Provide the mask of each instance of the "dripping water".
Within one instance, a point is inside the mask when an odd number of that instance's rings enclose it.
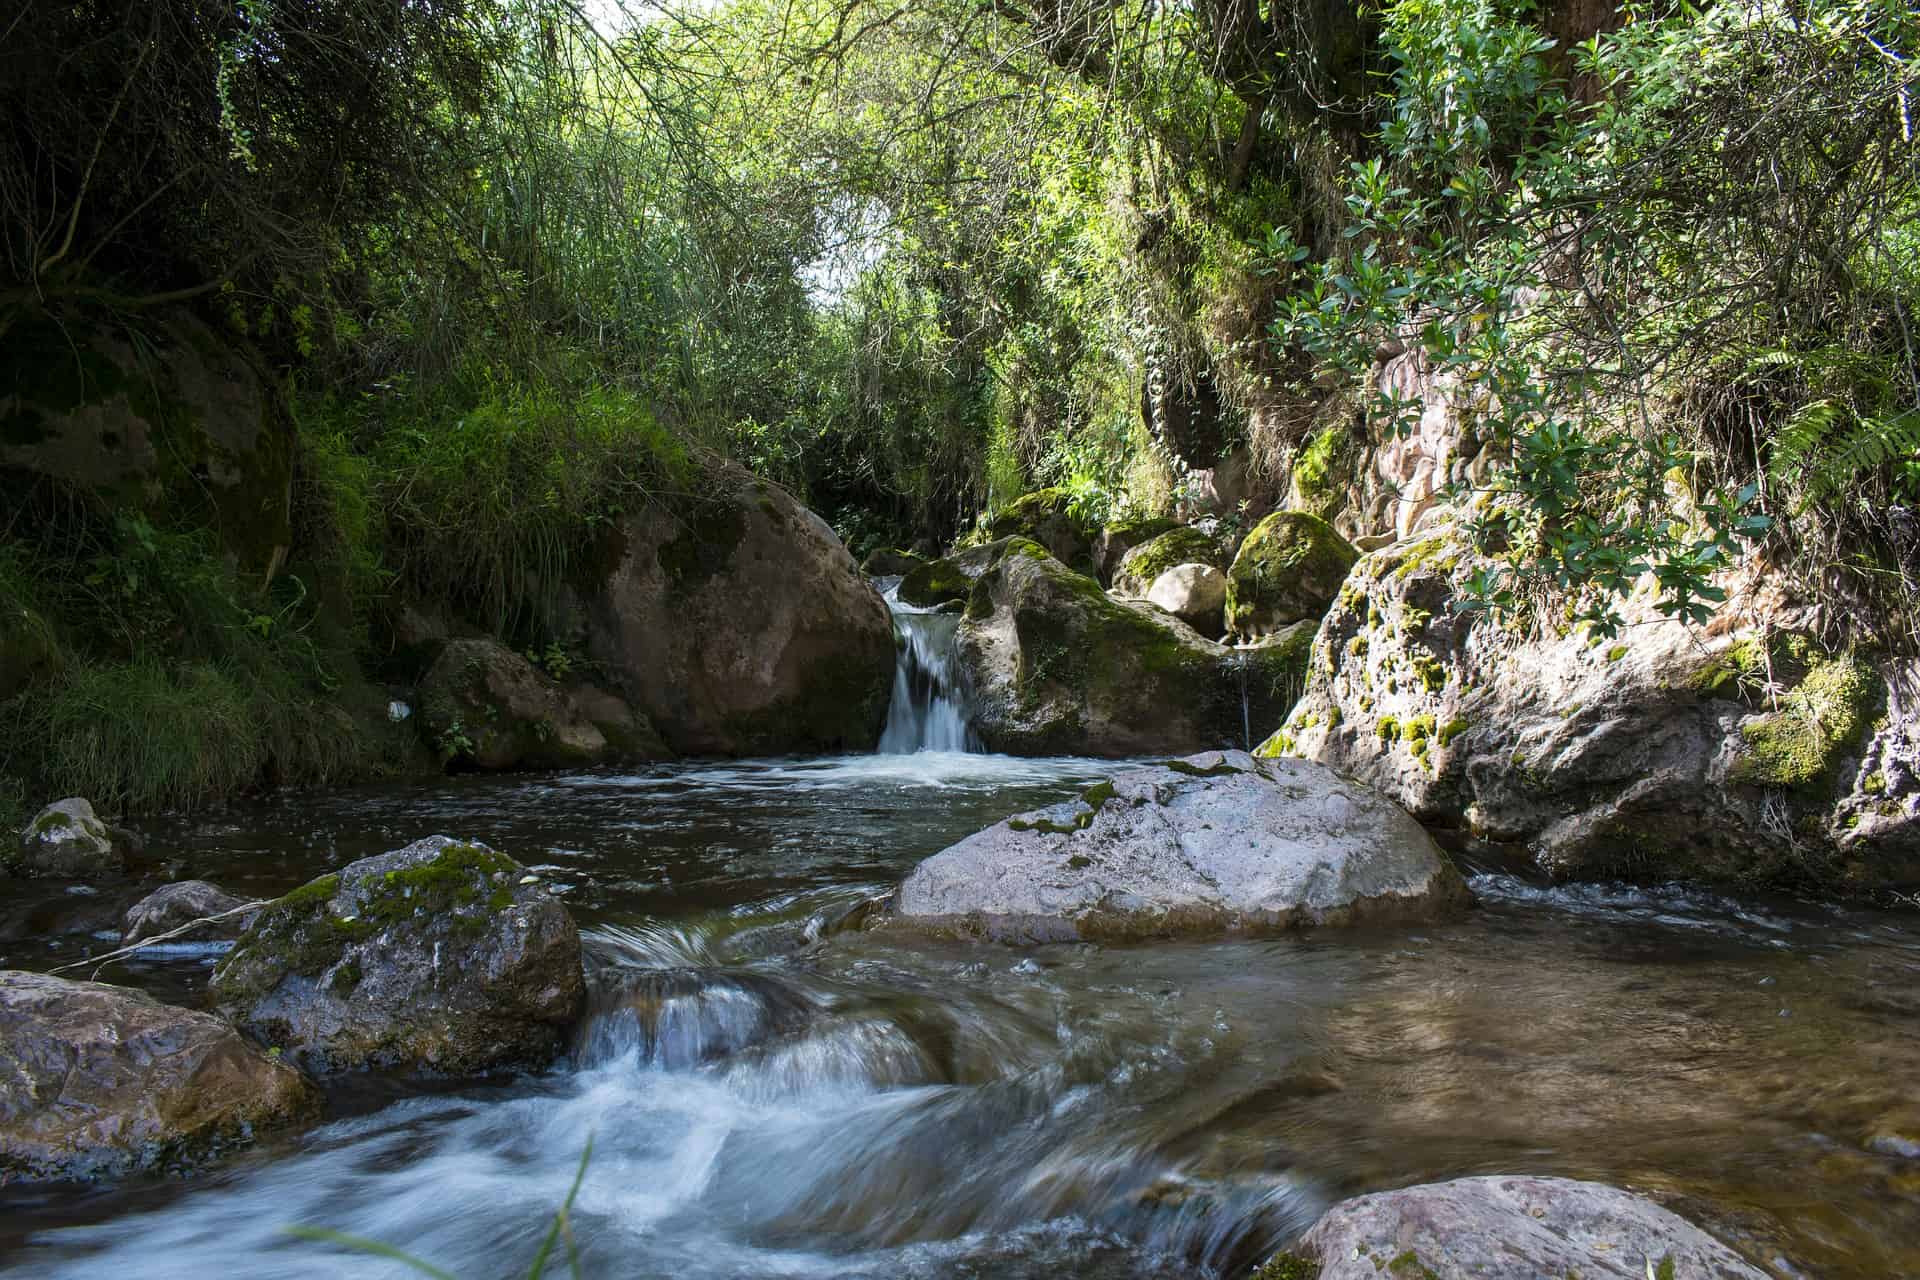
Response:
[[[979,751],[979,743],[970,726],[960,694],[955,650],[959,619],[956,613],[918,610],[898,602],[890,591],[886,596],[894,617],[897,639],[896,670],[887,723],[877,750],[884,754],[905,754],[923,751],[956,752]]]

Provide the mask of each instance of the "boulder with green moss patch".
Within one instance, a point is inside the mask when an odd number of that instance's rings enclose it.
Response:
[[[1183,526],[1181,521],[1168,517],[1152,516],[1119,520],[1103,528],[1094,538],[1094,558],[1099,580],[1111,584],[1122,560],[1130,550],[1160,535]]]
[[[137,990],[34,973],[0,971],[0,1036],[6,1067],[0,1071],[0,1181],[89,1180],[148,1170],[176,1171],[251,1140],[262,1132],[319,1114],[320,1096],[298,1071],[252,1046],[230,1026],[207,1014],[168,1006]]]
[[[1119,594],[1144,598],[1156,580],[1169,569],[1181,564],[1194,563],[1208,565],[1224,571],[1233,559],[1217,539],[1197,528],[1183,526],[1164,533],[1133,548],[1121,560],[1113,576],[1112,587]]]
[[[1741,725],[1742,747],[1729,772],[1729,780],[1738,784],[1771,787],[1805,787],[1831,781],[1842,752],[1858,744],[1885,692],[1879,678],[1869,664],[1850,654],[1816,663],[1782,701],[1780,708],[1750,719]]]
[[[447,641],[422,680],[418,697],[421,729],[445,763],[462,763],[485,770],[576,767],[620,759],[656,759],[670,754],[647,720],[615,695],[585,684],[566,689],[520,654],[485,638]]]
[[[10,869],[22,876],[91,879],[107,876],[121,870],[121,857],[108,826],[97,817],[89,800],[75,796],[44,807],[20,834],[17,854],[9,860]]]
[[[1127,939],[1199,932],[1264,931],[1373,922],[1429,921],[1451,915],[1469,902],[1464,883],[1422,827],[1388,800],[1317,765],[1296,761],[1262,762],[1243,752],[1213,752],[1121,772],[1072,801],[1007,819],[923,861],[901,886],[896,903],[899,916],[920,926],[981,934],[1006,940]]]
[[[712,476],[709,495],[674,510],[652,509],[622,523],[611,568],[589,594],[586,615],[587,653],[616,676],[621,690],[677,753],[734,755],[873,748],[883,727],[893,676],[895,638],[886,604],[827,524],[776,485],[725,469]]]
[[[388,854],[361,860],[264,905],[258,917],[215,970],[208,990],[218,1011],[262,1042],[283,1050],[316,1073],[376,1068],[458,1075],[544,1065],[558,1053],[585,997],[579,933],[564,906],[518,863],[486,846],[435,835]]]
[[[905,575],[898,586],[896,593],[900,601],[915,608],[930,609],[944,604],[964,601],[971,590],[973,579],[952,559],[942,559],[922,564]]]
[[[1243,541],[1228,573],[1227,626],[1235,636],[1255,638],[1302,619],[1318,620],[1333,602],[1360,553],[1323,519],[1305,512],[1280,511],[1263,519]]]
[[[1177,754],[1214,747],[1245,745],[1249,725],[1272,724],[1296,696],[1305,667],[1305,641],[1237,651],[1209,641],[1177,619],[1144,602],[1118,601],[1026,539],[1013,539],[999,546],[998,557],[974,584],[958,634],[957,649],[975,727],[989,749],[1027,755],[1076,754],[1119,756],[1147,753]]]
[[[985,526],[985,538],[995,541],[1013,537],[1027,538],[1039,543],[1058,559],[1078,571],[1091,574],[1097,571],[1093,552],[1097,528],[1072,510],[1070,490],[1057,486],[1028,493],[990,515]]]
[[[1584,1280],[1645,1280],[1652,1275],[1677,1280],[1765,1280],[1766,1273],[1696,1226],[1650,1200],[1601,1183],[1535,1176],[1480,1176],[1360,1196],[1333,1206],[1308,1232],[1294,1252],[1318,1264],[1318,1280],[1467,1280],[1580,1277]]]

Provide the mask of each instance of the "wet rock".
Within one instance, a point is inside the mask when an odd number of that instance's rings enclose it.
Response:
[[[214,971],[209,992],[218,1011],[264,1042],[285,1049],[313,1071],[329,1072],[374,1067],[454,1074],[543,1065],[557,1054],[583,1000],[584,980],[578,930],[565,908],[515,861],[487,847],[435,835],[388,854],[357,861],[263,906],[260,915]]]
[[[651,969],[612,967],[595,973],[588,1008],[575,1030],[571,1052],[578,1063],[589,1068],[634,1052],[646,1064],[672,1070],[691,1069],[804,1027],[817,1010],[804,989],[775,975],[742,969]]]
[[[1156,579],[1147,594],[1147,601],[1179,618],[1207,638],[1218,638],[1224,631],[1223,613],[1227,581],[1219,569],[1205,564],[1181,564],[1167,570]]]
[[[1821,654],[1790,633],[1691,628],[1663,617],[1645,589],[1624,601],[1626,625],[1614,639],[1575,633],[1521,639],[1455,609],[1459,583],[1476,563],[1463,540],[1444,522],[1436,531],[1367,555],[1343,587],[1314,640],[1305,693],[1261,752],[1310,758],[1379,788],[1426,822],[1464,826],[1485,839],[1527,845],[1540,867],[1561,878],[1633,877],[1746,883],[1817,880],[1858,887],[1920,883],[1920,779],[1906,767],[1920,733],[1920,678],[1896,662],[1874,669],[1858,658]]]
[[[1197,528],[1180,526],[1145,542],[1126,553],[1113,576],[1112,587],[1117,594],[1145,598],[1158,578],[1175,566],[1192,563],[1207,565],[1222,571],[1233,561],[1218,540]]]
[[[1920,1108],[1907,1108],[1885,1115],[1874,1125],[1864,1144],[1866,1149],[1877,1154],[1908,1160],[1920,1161]]]
[[[1319,1264],[1318,1280],[1377,1280],[1384,1275],[1421,1280],[1523,1280],[1576,1275],[1587,1279],[1645,1280],[1649,1276],[1710,1280],[1766,1280],[1764,1273],[1694,1225],[1646,1199],[1603,1184],[1548,1177],[1496,1176],[1467,1178],[1360,1197],[1334,1206],[1306,1235],[1298,1252]]]
[[[318,1095],[298,1072],[247,1043],[233,1028],[206,1014],[170,1007],[132,989],[9,970],[0,976],[0,1180],[92,1179],[152,1168],[175,1168],[252,1139],[255,1133],[318,1113]]]
[[[911,552],[893,548],[879,548],[869,553],[860,564],[861,572],[871,577],[905,576],[926,562],[923,558]]]
[[[1464,883],[1434,842],[1411,817],[1376,792],[1301,761],[1262,762],[1243,752],[1218,752],[1122,772],[1073,801],[1017,816],[975,834],[921,863],[900,887],[895,906],[900,918],[1007,939],[1121,938],[1441,918],[1468,904]]]
[[[1076,574],[1032,541],[1013,539],[999,546],[996,558],[973,585],[955,649],[974,727],[989,750],[1030,755],[1058,754],[1127,755],[1182,752],[1247,744],[1248,726],[1269,723],[1288,705],[1302,682],[1310,628],[1291,634],[1285,642],[1247,652],[1222,647],[1147,603],[1114,600],[1089,578]]]
[[[258,911],[246,912],[241,909],[263,905],[258,901],[228,893],[207,881],[192,880],[168,884],[138,901],[125,914],[121,945],[129,945],[174,932],[197,921],[205,921],[187,932],[167,940],[181,942],[227,941],[238,938],[251,924]]]
[[[656,758],[668,754],[645,720],[614,695],[585,685],[571,693],[521,655],[490,639],[460,639],[447,641],[420,684],[421,728],[445,762],[464,762],[485,770],[581,766],[621,757]]]
[[[656,507],[624,520],[611,541],[609,571],[587,597],[584,623],[589,654],[616,674],[623,690],[676,753],[732,755],[873,748],[884,723],[894,670],[894,635],[887,606],[829,526],[778,487],[731,469],[713,475],[713,493],[674,511]]]
[[[19,852],[10,862],[10,869],[22,876],[95,879],[120,871],[122,858],[109,829],[96,815],[90,802],[81,797],[64,799],[42,809],[20,835]]]
[[[1228,630],[1243,639],[1263,636],[1302,619],[1318,620],[1333,602],[1359,553],[1325,521],[1306,512],[1280,511],[1263,519],[1243,541],[1229,571],[1226,604]]]

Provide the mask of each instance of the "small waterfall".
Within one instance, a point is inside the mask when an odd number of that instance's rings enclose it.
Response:
[[[904,754],[920,751],[963,752],[979,750],[960,698],[954,651],[959,617],[952,613],[916,611],[889,598],[889,606],[893,609],[897,638],[896,672],[887,723],[877,750],[884,754]]]

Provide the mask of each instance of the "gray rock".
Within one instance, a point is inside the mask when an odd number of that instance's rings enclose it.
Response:
[[[1329,523],[1307,512],[1281,511],[1265,517],[1242,542],[1229,569],[1226,608],[1228,629],[1240,638],[1258,638],[1302,619],[1317,621],[1328,610],[1359,553]]]
[[[905,576],[926,562],[923,558],[911,552],[893,548],[880,548],[870,552],[860,564],[861,572],[871,577]]]
[[[895,641],[889,609],[829,526],[777,486],[731,469],[712,477],[715,493],[678,512],[655,507],[624,521],[609,541],[620,553],[587,600],[584,624],[589,655],[608,669],[673,751],[694,754],[740,754],[872,749],[883,727],[893,680]]]
[[[311,1070],[322,1072],[378,1067],[460,1075],[547,1063],[558,1053],[583,1000],[584,980],[578,930],[562,904],[511,859],[485,846],[435,835],[394,852],[358,861],[263,906],[261,914],[214,971],[209,989],[217,1011],[266,1043],[286,1049]]]
[[[1147,601],[1179,618],[1205,637],[1218,638],[1224,631],[1224,609],[1227,577],[1217,568],[1208,564],[1190,563],[1178,565],[1162,573],[1153,583],[1147,594]]]
[[[972,587],[955,646],[973,726],[988,749],[1016,754],[1167,755],[1248,744],[1249,726],[1270,724],[1282,714],[1303,682],[1310,625],[1290,633],[1279,643],[1252,650],[1230,649],[1208,640],[1184,623],[1147,603],[1112,599],[1091,579],[1073,572],[1032,541],[1015,538],[998,545],[996,557]]]
[[[318,1113],[319,1096],[298,1072],[250,1045],[228,1025],[209,1015],[163,1005],[140,991],[9,970],[0,976],[0,1180],[88,1179],[159,1167],[176,1167],[249,1140],[260,1131]]]
[[[219,920],[201,924],[169,941],[188,942],[226,941],[238,938],[252,923],[261,902],[233,895],[206,881],[192,880],[167,884],[130,907],[124,918],[122,945],[128,945],[166,934],[208,917],[221,916]],[[231,913],[249,907],[257,908],[252,912]]]
[[[1307,1233],[1299,1252],[1320,1264],[1319,1280],[1380,1280],[1381,1275],[1425,1277],[1429,1280],[1529,1280],[1576,1275],[1591,1280],[1644,1280],[1653,1273],[1691,1280],[1766,1280],[1766,1275],[1699,1228],[1648,1200],[1603,1184],[1548,1177],[1492,1176],[1467,1178],[1359,1197],[1336,1205]]]
[[[669,754],[644,719],[613,694],[586,685],[568,691],[524,657],[492,639],[459,639],[446,642],[422,681],[419,694],[422,731],[445,762],[464,761],[485,770],[581,766],[618,758],[657,758]]]
[[[1186,932],[1247,931],[1440,918],[1468,904],[1464,883],[1423,828],[1380,794],[1302,761],[1261,762],[1241,751],[1205,754],[1120,773],[1075,801],[1016,816],[969,837],[921,863],[897,891],[896,911],[904,920],[1013,940],[1146,937]]]
[[[1167,570],[1179,564],[1197,563],[1223,570],[1234,560],[1221,541],[1201,528],[1179,526],[1142,543],[1126,553],[1112,577],[1112,589],[1122,596],[1145,597],[1156,580]]]
[[[59,801],[41,810],[21,834],[19,855],[13,867],[21,875],[30,876],[93,879],[120,871],[121,857],[106,824],[99,820],[88,800],[76,797]]]

